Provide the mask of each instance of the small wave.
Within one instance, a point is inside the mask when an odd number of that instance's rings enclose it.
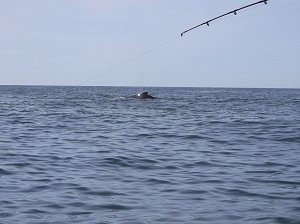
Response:
[[[57,183],[53,183],[49,186],[51,190],[52,189],[69,189],[67,190],[72,189],[70,190],[77,188],[75,187],[80,187],[81,185],[74,183],[67,182],[69,183],[61,182],[55,182]],[[57,179],[57,181],[62,181],[65,179]]]
[[[53,156],[54,155],[50,156],[46,159],[58,161],[58,160],[62,161],[60,160],[66,161],[66,162],[71,160],[73,158],[71,157],[65,157]]]
[[[214,184],[219,184],[224,183],[224,181],[219,179],[210,179],[208,180],[202,180],[201,182],[205,183]]]
[[[124,196],[127,194],[117,192],[109,191],[87,191],[89,192],[85,192],[85,194],[90,195],[101,196],[105,197],[118,196]]]
[[[53,209],[62,209],[66,208],[66,207],[56,203],[50,203],[52,204],[48,204],[42,207]]]
[[[23,181],[34,182],[47,182],[48,183],[52,181],[51,179],[47,178],[43,178],[41,179],[26,179]]]
[[[0,214],[0,218],[8,218],[14,216],[14,214],[12,213],[3,212],[1,213]]]
[[[292,209],[295,210],[293,211],[300,212],[300,207],[296,207]]]
[[[68,207],[72,207],[81,208],[87,206],[87,204],[82,202],[72,202],[70,203],[66,203],[65,206]]]
[[[11,201],[9,201],[3,200],[5,201],[0,201],[1,204],[4,205],[10,205],[15,204]]]
[[[149,182],[147,183],[155,185],[158,184],[173,184],[173,182],[166,180],[159,179],[155,178],[150,178],[152,179],[147,179],[146,182]]]
[[[92,212],[84,211],[74,211],[66,213],[67,215],[74,216],[88,215],[92,214]]]
[[[195,161],[197,162],[189,163],[182,166],[186,168],[190,168],[205,167],[217,166],[219,165],[212,162],[208,161]]]
[[[91,192],[90,188],[82,186],[78,186],[69,188],[70,189],[78,191],[82,193]]]
[[[23,211],[20,213],[31,214],[50,214],[48,213],[50,212],[39,209],[30,209],[28,210]]]
[[[4,169],[0,168],[0,176],[5,175],[10,175],[13,173]]]
[[[133,208],[134,207],[124,206],[126,205],[114,204],[105,204],[101,205],[92,205],[86,206],[87,208],[88,209],[93,211],[98,210],[114,210],[118,211],[127,210],[132,210]]]
[[[289,200],[294,198],[292,198],[282,196],[269,194],[265,194],[250,192],[245,190],[237,189],[224,189],[224,192],[226,192],[226,195],[240,196],[245,197],[255,197],[267,199],[278,200]]]
[[[185,135],[181,138],[188,140],[195,140],[206,139],[207,137],[199,135],[193,134],[188,134],[190,135]]]
[[[140,133],[135,136],[137,139],[143,138],[147,138],[152,139],[150,138],[154,138],[158,137],[152,134],[144,133]]]
[[[266,179],[252,178],[247,179],[252,182],[262,183],[267,184],[273,184],[284,185],[293,186],[297,187],[295,186],[300,186],[300,182],[299,181],[295,181],[281,180],[268,180]]]
[[[198,162],[189,163],[184,165],[183,167],[187,168],[191,168],[206,167],[229,167],[229,165],[222,164],[221,162],[215,161],[217,162],[211,161],[196,161]]]
[[[265,162],[260,164],[256,164],[256,166],[265,167],[271,167],[286,166],[291,166],[288,164],[286,164],[278,162],[271,162],[267,161]]]
[[[295,143],[299,143],[300,141],[300,137],[298,136],[292,136],[290,137],[284,137],[278,138],[274,138],[274,140],[280,142]]]
[[[31,163],[25,162],[20,162],[16,163],[10,163],[5,165],[13,166],[18,168],[22,168],[27,167],[33,165]]]
[[[39,192],[49,189],[49,186],[47,185],[42,185],[40,186],[36,186],[28,188],[24,190],[21,191],[25,193]]]
[[[158,163],[158,162],[154,160],[146,159],[130,158],[122,156],[118,156],[116,157],[111,157],[105,158],[103,159],[105,164],[109,166],[110,166],[131,167],[136,169],[147,170],[153,169],[157,168],[155,164]]]
[[[297,219],[295,219],[283,217],[276,217],[275,219],[274,217],[274,222],[280,224],[298,224],[300,223],[300,219],[295,220]]]
[[[233,215],[227,214],[228,215],[223,215],[221,218],[220,216],[221,220],[225,220],[236,221],[241,220],[245,217],[237,215]]]
[[[179,166],[171,165],[167,165],[163,167],[161,168],[163,169],[170,170],[174,171],[175,170],[177,170],[181,168]]]
[[[251,170],[249,171],[245,171],[246,174],[276,174],[281,172],[277,170]]]
[[[105,158],[104,161],[107,165],[117,165],[123,167],[128,167],[132,166],[129,164],[132,162],[131,159],[130,159],[126,157],[118,156],[120,157],[113,157]]]
[[[179,191],[179,193],[187,195],[194,195],[205,194],[209,193],[205,190],[201,190],[191,189],[186,189],[188,190],[183,190]]]

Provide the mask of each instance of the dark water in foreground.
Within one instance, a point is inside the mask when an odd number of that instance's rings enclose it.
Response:
[[[139,223],[300,223],[300,90],[266,89],[216,89],[194,88],[148,88],[149,92],[159,98],[154,100],[142,100],[126,97],[145,89],[140,88],[84,87],[42,87],[0,86],[0,223],[56,223],[120,223],[124,224]]]

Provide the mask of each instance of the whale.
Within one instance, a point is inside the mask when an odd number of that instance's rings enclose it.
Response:
[[[136,97],[142,99],[154,99],[156,98],[148,94],[148,92],[143,92],[138,94],[137,93]]]

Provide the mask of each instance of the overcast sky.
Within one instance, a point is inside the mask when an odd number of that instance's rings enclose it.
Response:
[[[255,0],[90,0],[0,0],[0,85],[73,85],[122,86],[184,86],[207,87],[263,87],[300,88],[300,0],[270,0],[267,6],[263,4],[241,12],[236,16],[232,15],[213,23],[209,27],[205,26],[180,37],[180,33],[186,29],[226,12],[257,1]],[[168,44],[119,67],[123,63],[173,38],[177,38]],[[117,68],[105,74],[102,73],[116,66]]]

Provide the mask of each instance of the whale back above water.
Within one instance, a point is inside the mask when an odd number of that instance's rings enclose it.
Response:
[[[137,97],[141,99],[154,99],[156,98],[148,94],[148,92],[143,92],[138,94],[137,93]]]

